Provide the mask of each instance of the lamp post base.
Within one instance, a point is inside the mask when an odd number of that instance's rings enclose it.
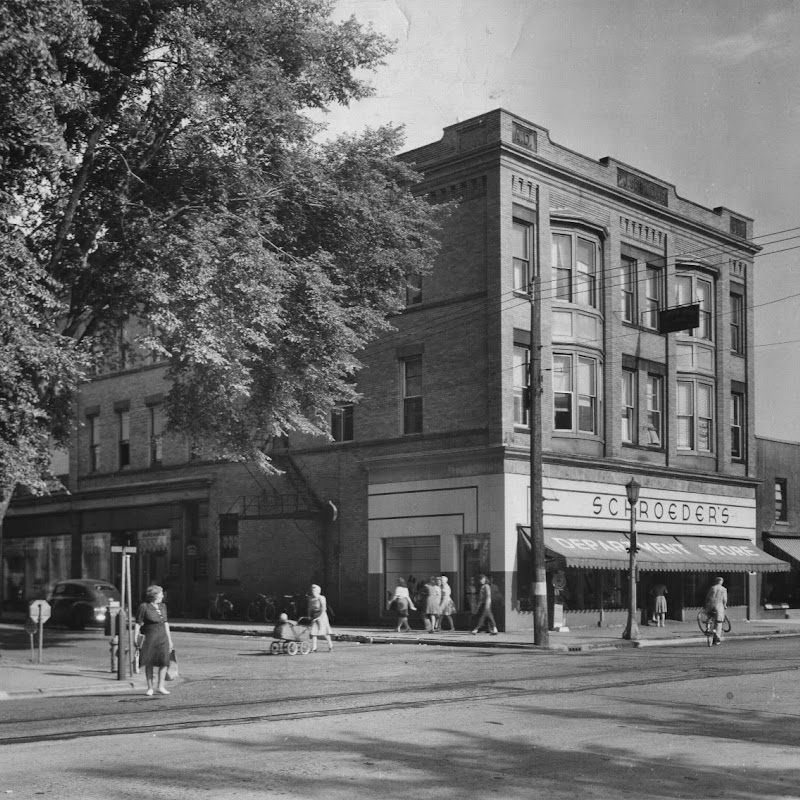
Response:
[[[623,639],[630,640],[640,640],[640,631],[637,623],[629,618],[628,622],[622,636]]]

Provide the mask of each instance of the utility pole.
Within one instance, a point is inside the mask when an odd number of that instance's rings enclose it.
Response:
[[[549,643],[547,596],[542,497],[542,479],[541,368],[541,315],[540,282],[537,257],[537,273],[531,282],[531,349],[528,385],[529,399],[530,447],[530,488],[532,603],[534,630],[534,644],[547,647]]]

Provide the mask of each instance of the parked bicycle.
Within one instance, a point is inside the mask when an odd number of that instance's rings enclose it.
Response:
[[[246,610],[246,619],[251,622],[260,622],[273,623],[276,619],[278,615],[277,606],[274,599],[263,594],[258,594],[255,599],[248,604]]]
[[[701,631],[707,638],[708,645],[711,646],[716,626],[716,619],[715,615],[710,613],[702,608],[697,615],[698,625]],[[722,629],[727,635],[731,630],[731,624],[730,619],[726,616],[723,621]]]

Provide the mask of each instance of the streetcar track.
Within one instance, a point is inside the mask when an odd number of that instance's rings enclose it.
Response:
[[[267,712],[258,714],[166,722],[133,726],[126,724],[125,728],[107,727],[16,736],[0,736],[0,746],[57,741],[66,741],[92,737],[165,732],[261,723],[291,721],[424,708],[432,702],[442,705],[451,705],[519,696],[568,694],[578,692],[592,692],[652,685],[653,674],[633,680],[620,676],[619,670],[607,669],[602,674],[613,672],[618,675],[618,680],[584,686],[540,687],[507,686],[490,691],[485,690],[487,685],[504,684],[511,680],[519,682],[520,678],[491,681],[474,681],[458,685],[460,690],[483,687],[485,691],[453,697],[440,697],[381,703],[364,703],[354,706],[321,708],[302,711]],[[659,678],[660,683],[678,683],[712,677],[740,677],[744,675],[765,675],[788,671],[784,665],[756,670],[739,670],[729,667],[721,667],[717,669],[699,668],[679,674]],[[223,703],[210,707],[219,709],[245,705],[283,704],[294,701],[326,700],[331,698],[302,696],[259,701],[236,701]],[[406,686],[405,691],[436,693],[453,690],[453,686],[438,684],[425,686]],[[207,703],[169,707],[171,712],[190,712],[209,708]],[[372,690],[365,692],[353,692],[337,696],[337,698],[364,698],[378,694],[385,694],[385,690]],[[109,713],[70,718],[73,720],[115,716]],[[555,675],[547,678],[523,678],[522,681],[556,680]],[[38,723],[64,720],[60,717],[33,721]],[[5,721],[4,725],[25,720]],[[597,678],[595,674],[583,677]],[[141,712],[152,713],[155,709]],[[126,723],[130,715],[126,712]]]

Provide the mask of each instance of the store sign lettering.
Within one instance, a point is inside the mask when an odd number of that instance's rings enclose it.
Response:
[[[714,524],[727,525],[730,521],[730,509],[726,506],[700,503],[670,502],[640,500],[637,506],[637,518],[642,521],[649,520]],[[605,498],[597,494],[591,502],[594,516],[629,517],[627,500],[616,497]]]
[[[564,549],[588,551],[627,552],[628,544],[622,541],[595,539],[553,537],[552,541]],[[638,541],[639,550],[652,552],[664,555],[692,555],[690,551],[681,543],[653,543]]]

